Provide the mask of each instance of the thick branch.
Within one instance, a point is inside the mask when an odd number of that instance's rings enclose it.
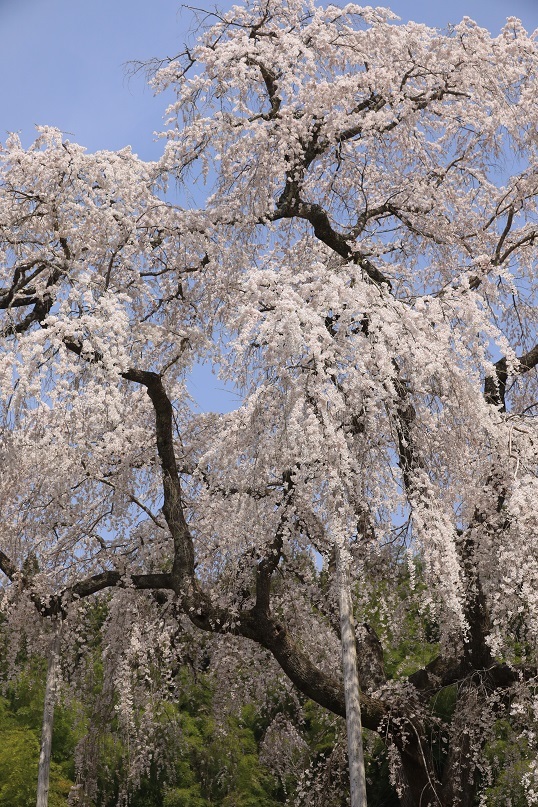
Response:
[[[174,557],[172,573],[175,590],[179,594],[185,584],[194,586],[194,553],[193,540],[184,515],[180,480],[175,456],[173,440],[173,412],[172,405],[165,391],[161,376],[155,373],[131,369],[122,374],[125,379],[139,383],[145,386],[154,407],[155,415],[157,450],[161,463],[164,501],[163,513],[174,542]]]
[[[117,586],[124,582],[125,585],[130,585],[139,590],[173,589],[171,575],[163,573],[147,574],[136,574],[127,576],[113,569],[84,579],[66,588],[60,593],[49,598],[48,602],[39,599],[40,604],[33,598],[38,609],[43,616],[49,617],[65,612],[65,607],[70,601],[87,597],[105,589]]]
[[[394,384],[398,397],[398,401],[396,409],[396,430],[398,441],[398,449],[399,463],[405,488],[409,495],[414,491],[414,474],[421,465],[414,443],[412,432],[412,427],[416,417],[416,411],[411,402],[407,384],[400,377],[398,365],[394,362],[396,373]]]
[[[0,569],[12,583],[18,578],[22,588],[27,591],[38,611],[44,616],[53,616],[62,612],[66,604],[70,601],[87,597],[97,593],[107,588],[117,586],[123,582],[141,590],[154,589],[172,589],[172,575],[165,573],[141,574],[126,575],[116,570],[109,570],[86,578],[66,587],[60,592],[45,599],[33,591],[31,581],[19,571],[14,562],[0,549]]]
[[[34,304],[38,301],[35,291],[35,287],[26,288],[46,269],[49,268],[48,264],[35,260],[25,264],[18,265],[14,269],[13,279],[11,287],[0,289],[0,309],[7,309],[17,307],[21,307]],[[24,295],[22,298],[18,296],[20,294]],[[26,273],[30,271],[30,275]]]
[[[53,300],[52,296],[48,295],[34,303],[34,307],[19,323],[7,325],[2,331],[2,335],[5,337],[26,332],[34,322],[42,322],[49,313],[53,304]]]
[[[266,88],[271,107],[271,111],[263,116],[266,120],[271,120],[278,116],[282,102],[277,90],[277,77],[273,71],[268,68],[261,62],[253,58],[249,58],[246,63],[257,65],[259,68]]]
[[[494,365],[495,374],[491,376],[486,377],[484,387],[484,394],[486,402],[500,408],[502,412],[506,411],[506,388],[509,374],[508,371],[506,358],[502,357]],[[510,375],[521,375],[526,373],[535,367],[538,363],[538,344],[529,351],[518,358],[516,366],[511,368]]]
[[[302,693],[335,714],[345,717],[345,708],[343,683],[318,669],[290,635],[286,628],[276,620],[252,612],[241,620],[241,634],[254,640],[269,650],[289,678]],[[364,725],[369,729],[377,730],[385,715],[385,706],[379,701],[361,692],[361,707]]]
[[[12,583],[18,570],[9,557],[0,549],[0,569],[6,576]]]
[[[281,556],[283,542],[282,531],[283,524],[281,524],[274,539],[270,544],[267,550],[266,556],[257,564],[256,571],[256,598],[255,609],[268,616],[270,611],[271,578],[279,563]]]
[[[535,367],[538,363],[538,345],[537,345],[529,351],[518,359],[518,366],[516,370],[519,374],[523,374],[529,371]]]
[[[351,247],[349,238],[339,233],[332,227],[328,214],[319,204],[302,202],[297,195],[298,190],[296,182],[288,181],[287,185],[278,202],[276,210],[270,217],[273,222],[280,219],[297,217],[308,221],[313,227],[315,236],[345,260],[359,265],[370,279],[377,284],[386,284],[390,290],[391,284],[388,278],[363,255]]]
[[[110,571],[99,574],[78,582],[63,592],[62,597],[70,596],[74,598],[81,598],[89,596],[108,587],[115,586],[124,580],[128,583],[132,584],[134,588],[143,590],[154,589],[172,589],[172,579],[171,575],[166,573],[136,574],[130,575],[126,577],[121,575],[118,571]]]

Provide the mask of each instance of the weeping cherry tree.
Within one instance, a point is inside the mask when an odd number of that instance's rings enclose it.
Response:
[[[471,807],[492,781],[486,749],[501,718],[527,743],[522,785],[529,805],[538,803],[535,732],[538,623],[537,332],[538,44],[513,17],[495,37],[466,18],[445,33],[414,23],[401,24],[387,9],[316,4],[308,0],[253,0],[226,12],[203,16],[195,44],[156,66],[151,79],[155,90],[173,89],[160,161],[146,164],[129,151],[89,153],[45,127],[27,150],[13,134],[0,153],[0,502],[0,562],[5,630],[47,646],[51,624],[62,618],[62,657],[82,659],[90,601],[101,598],[108,603],[101,644],[115,701],[116,719],[141,740],[132,746],[133,777],[146,765],[157,676],[168,694],[184,636],[211,635],[227,671],[234,653],[257,679],[275,678],[335,715],[345,716],[334,546],[342,546],[349,557],[363,726],[382,740],[402,807]],[[237,389],[237,405],[228,413],[199,412],[186,389],[192,367],[206,362]],[[386,673],[389,637],[401,636],[411,610],[424,626],[430,657],[409,674]],[[452,705],[441,717],[435,704],[449,691]]]

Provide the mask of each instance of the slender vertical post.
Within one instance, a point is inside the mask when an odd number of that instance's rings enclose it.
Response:
[[[50,646],[48,664],[45,694],[38,775],[37,798],[36,807],[48,807],[48,801],[51,755],[52,739],[57,676],[59,663],[60,639],[59,625],[57,626]]]
[[[348,559],[346,550],[336,545],[336,562],[338,579],[342,658],[346,714],[346,718],[351,807],[367,807],[366,783],[363,748],[360,703],[360,690],[357,663],[355,631],[352,609]]]

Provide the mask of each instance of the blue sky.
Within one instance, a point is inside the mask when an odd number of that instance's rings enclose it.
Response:
[[[68,138],[85,146],[91,151],[102,149],[117,150],[129,144],[142,159],[157,159],[162,145],[154,139],[153,132],[160,129],[166,99],[153,97],[142,74],[129,77],[126,66],[130,60],[147,60],[153,57],[173,56],[180,51],[192,25],[192,13],[174,0],[0,0],[0,27],[2,46],[0,50],[0,140],[4,140],[8,131],[19,131],[26,146],[34,139],[34,124],[54,125],[63,130]],[[519,16],[529,32],[538,28],[538,0],[393,0],[388,6],[405,21],[409,19],[440,27],[460,21],[464,15],[472,18],[495,34],[509,15]],[[238,400],[231,390],[225,391],[219,383],[215,384],[208,369],[197,367],[190,385],[202,409],[232,409]],[[214,8],[215,3],[192,0],[193,4]],[[219,5],[228,8],[232,3],[227,0]]]

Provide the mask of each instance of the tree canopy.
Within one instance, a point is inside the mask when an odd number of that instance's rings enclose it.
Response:
[[[246,659],[253,682],[283,673],[300,693],[337,715],[345,714],[340,668],[334,547],[345,547],[352,560],[363,724],[385,742],[402,805],[473,805],[488,781],[487,747],[503,715],[524,738],[532,759],[538,624],[537,335],[538,45],[514,17],[495,38],[467,18],[444,34],[416,23],[399,24],[387,10],[353,5],[323,7],[303,0],[256,0],[202,18],[197,43],[156,66],[151,82],[156,91],[173,87],[160,161],[146,164],[128,150],[90,154],[47,126],[28,150],[12,134],[0,153],[0,397],[3,607],[12,634],[44,642],[47,623],[62,618],[65,654],[83,656],[88,597],[109,595],[103,651],[118,693],[117,714],[134,731],[150,712],[133,714],[157,683],[164,688],[194,629],[215,635],[227,688]],[[228,414],[199,413],[187,394],[188,372],[198,362],[212,362],[238,388],[238,405]],[[431,650],[423,666],[393,675],[384,666],[391,637],[404,635],[412,611]],[[538,802],[538,769],[531,760],[522,771],[529,805]],[[451,706],[441,716],[435,704],[450,690]]]

